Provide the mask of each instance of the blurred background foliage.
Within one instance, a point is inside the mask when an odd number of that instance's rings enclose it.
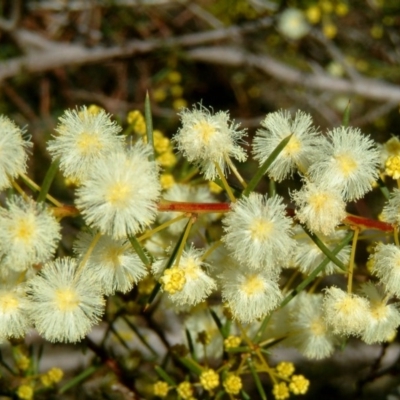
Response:
[[[35,145],[29,173],[36,182],[41,183],[50,161],[45,145],[64,110],[85,104],[95,104],[104,108],[126,127],[129,111],[142,110],[146,93],[150,93],[154,127],[170,137],[175,133],[179,122],[177,113],[182,106],[190,106],[200,102],[217,110],[226,110],[252,134],[267,113],[282,108],[294,111],[301,109],[311,114],[316,125],[323,129],[340,125],[345,108],[351,103],[351,125],[357,126],[380,142],[399,134],[400,72],[400,2],[396,0],[301,0],[297,1],[261,0],[41,0],[1,0],[0,8],[0,111],[27,129]],[[334,371],[329,382],[314,382],[309,398],[329,388],[332,398],[358,395],[377,378],[385,376],[389,384],[382,388],[373,386],[368,395],[378,393],[376,398],[395,383],[396,364],[384,374],[378,371],[379,362],[385,354],[385,348],[378,346],[371,357],[367,357],[367,367],[359,359],[351,366],[339,356],[323,365],[314,363],[302,365],[315,377]],[[354,374],[354,369],[367,368],[363,380],[359,380],[356,389],[348,375]],[[61,195],[72,197],[72,190]],[[344,383],[347,389],[336,388]]]
[[[1,86],[0,111],[22,124],[29,124],[33,130],[52,127],[55,118],[67,108],[90,103],[98,104],[124,121],[128,112],[133,109],[142,109],[146,91],[150,92],[156,124],[173,134],[177,124],[176,109],[202,101],[204,105],[227,110],[247,127],[256,127],[267,112],[282,108],[308,111],[314,116],[316,124],[323,127],[339,124],[346,104],[351,101],[352,123],[377,136],[396,132],[399,120],[400,85],[400,3],[395,0],[346,1],[336,0],[273,1],[267,0],[172,1],[168,0],[55,0],[49,1],[1,1],[0,40],[0,76]]]

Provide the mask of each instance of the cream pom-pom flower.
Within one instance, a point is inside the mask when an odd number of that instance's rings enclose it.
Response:
[[[243,323],[249,323],[254,322],[258,319],[264,317],[278,306],[282,298],[282,295],[277,282],[277,275],[264,270],[253,271],[243,266],[242,267],[234,264],[224,270],[219,276],[222,298],[228,304],[234,318]]]
[[[324,291],[323,306],[324,318],[326,323],[332,330],[333,334],[344,335],[351,335],[360,336],[368,324],[368,320],[369,306],[368,301],[364,298],[355,294],[348,293],[336,287],[330,287]]]
[[[27,151],[32,147],[32,143],[24,139],[24,132],[15,123],[5,116],[0,116],[0,190],[6,189],[6,188],[11,186],[11,182],[26,171],[26,164],[28,156]]]
[[[123,152],[112,153],[108,158],[101,159],[94,163],[87,177],[77,191],[76,205],[81,212],[87,224],[98,229],[101,233],[110,235],[115,239],[122,239],[135,234],[151,223],[156,218],[157,204],[161,188],[158,177],[158,168],[155,162],[149,161],[150,148],[139,141],[134,146]]]
[[[253,141],[253,153],[255,157],[261,165],[265,162],[282,140],[291,135],[293,135],[288,143],[271,165],[268,171],[268,175],[277,181],[281,181],[291,175],[297,169],[302,173],[306,172],[310,164],[312,155],[316,148],[316,143],[318,143],[318,131],[313,125],[311,116],[299,110],[293,118],[288,111],[280,111],[269,113],[261,123],[262,128],[258,130]]]
[[[147,275],[147,271],[143,263],[138,256],[133,250],[129,242],[125,240],[113,240],[110,236],[106,235],[100,237],[86,262],[86,268],[91,269],[101,283],[105,295],[111,295],[118,291],[124,293],[130,291],[135,283],[137,283]],[[83,258],[88,251],[95,237],[95,235],[89,233],[81,232],[74,244],[74,251],[77,256]]]
[[[296,215],[301,223],[305,223],[310,230],[315,233],[321,233],[326,236],[334,233],[335,229],[346,216],[345,208],[346,204],[343,200],[339,189],[335,187],[331,187],[324,182],[314,183],[307,180],[301,189],[292,193],[292,198],[297,206],[296,211]]]
[[[210,277],[207,272],[210,266],[202,260],[203,250],[197,249],[191,245],[188,249],[183,252],[178,265],[164,271],[167,275],[164,274],[160,279],[163,285],[163,290],[169,294],[169,298],[173,303],[181,306],[186,305],[193,306],[205,300],[216,288],[216,284],[213,278]],[[167,259],[161,259],[154,263],[152,267],[152,271],[155,276],[159,276],[162,272],[162,269]],[[181,283],[180,285],[174,286],[169,285],[173,275],[171,272],[176,272]]]
[[[290,309],[290,325],[289,330],[291,333],[285,341],[288,345],[291,345],[298,349],[302,354],[311,359],[322,359],[330,356],[334,352],[335,346],[338,340],[332,333],[325,321],[321,307],[322,299],[322,294],[309,294],[303,291],[297,297],[295,306]]]
[[[381,287],[377,286],[370,282],[363,285],[362,290],[363,294],[368,298],[370,306],[368,317],[368,323],[362,335],[362,340],[369,344],[388,341],[400,324],[400,314],[398,304],[388,304],[388,297]]]
[[[372,189],[372,183],[376,181],[379,171],[380,155],[376,145],[371,139],[366,136],[357,128],[347,127],[341,126],[328,132],[327,138],[320,142],[318,153],[314,154],[314,161],[309,170],[310,179],[318,184],[322,182],[332,187],[336,187],[340,190],[345,201],[351,201],[359,199],[367,192]]]
[[[245,130],[240,130],[238,125],[231,121],[227,112],[220,111],[213,114],[206,108],[200,104],[197,108],[196,106],[191,110],[187,109],[183,109],[180,114],[182,125],[173,139],[176,146],[190,162],[192,162],[199,166],[206,179],[212,180],[219,175],[216,167],[216,163],[224,172],[227,168],[227,160],[233,158],[243,163],[247,158],[246,152],[239,144],[246,134]]]
[[[28,293],[30,301],[29,313],[32,320],[40,335],[52,342],[76,342],[81,340],[90,330],[93,325],[99,321],[104,309],[105,302],[102,296],[102,288],[94,273],[86,269],[78,270],[78,263],[76,259],[68,258],[62,258],[46,264],[37,276],[28,281]]]
[[[400,296],[400,248],[393,244],[386,244],[380,243],[376,246],[375,251],[371,257],[372,263],[372,272],[380,281],[385,287],[386,291],[397,296]]]
[[[124,142],[124,136],[118,135],[122,129],[103,109],[97,109],[93,111],[85,107],[75,110],[66,110],[64,114],[59,118],[60,122],[56,129],[58,133],[48,145],[48,149],[53,159],[60,158],[60,168],[63,172],[65,176],[78,183],[84,179],[92,166],[92,163],[101,159],[114,152],[123,150]]]
[[[4,284],[0,284],[0,341],[6,338],[14,337],[16,338],[24,336],[31,326],[27,311],[29,302],[26,296],[26,289],[25,284],[16,285]]]
[[[60,237],[60,225],[49,209],[43,203],[37,203],[31,199],[23,199],[22,197],[14,196],[7,201],[7,208],[0,209],[0,254],[3,258],[2,263],[3,267],[17,271],[21,271],[25,270],[34,264],[38,264],[48,261],[55,251]]]
[[[241,199],[236,203],[232,205],[232,210],[228,212],[223,221],[225,234],[222,239],[228,249],[236,260],[247,265],[252,269],[266,268],[271,270],[276,268],[279,263],[283,264],[287,263],[297,243],[291,238],[291,219],[286,216],[286,208],[281,197],[277,196],[269,198],[253,192],[249,197],[245,197]]]

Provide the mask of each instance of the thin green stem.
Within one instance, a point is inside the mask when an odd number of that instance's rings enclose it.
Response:
[[[99,367],[95,366],[91,366],[84,371],[80,374],[71,379],[71,380],[61,387],[58,393],[61,394],[65,393],[68,390],[82,382],[99,369]]]
[[[44,179],[38,196],[37,199],[38,202],[44,202],[48,195],[49,190],[52,183],[58,171],[59,165],[60,162],[58,158],[52,162],[46,174]]]
[[[38,185],[25,174],[21,174],[20,176],[27,186],[32,190],[36,191],[40,193],[41,189],[39,185]],[[53,197],[51,195],[47,194],[46,197],[49,201],[57,207],[63,207],[63,204]]]
[[[122,316],[122,318],[127,325],[131,328],[138,337],[139,339],[148,350],[155,356],[159,355],[158,354],[156,350],[154,350],[152,346],[151,346],[146,338],[138,329],[126,316]]]
[[[183,214],[182,214],[168,221],[149,231],[148,231],[136,239],[139,243],[140,242],[154,235],[154,234],[167,228],[171,225],[183,219],[187,218],[187,215]]]
[[[356,249],[358,240],[359,230],[360,229],[355,229],[353,239],[351,252],[349,265],[348,272],[348,276],[347,291],[350,295],[352,292],[353,272],[354,271],[355,259]]]
[[[331,261],[327,256],[315,269],[305,280],[301,283],[288,295],[285,298],[281,303],[280,308],[284,307],[287,304],[299,293],[310,283],[318,276],[321,271],[323,271],[326,266]],[[267,315],[263,321],[254,338],[254,343],[259,343],[266,329],[272,314]],[[332,252],[333,256],[334,255],[338,254],[350,241],[353,236],[353,231],[350,231],[342,241],[336,247]]]
[[[276,148],[272,152],[265,162],[261,166],[248,184],[246,188],[241,195],[247,196],[254,190],[265,174],[271,165],[279,155],[280,153],[289,142],[293,134],[292,134],[282,140]]]
[[[148,267],[151,265],[151,261],[150,261],[145,253],[145,252],[135,236],[128,236],[128,238],[132,246],[139,257],[146,267]]]
[[[247,187],[247,184],[239,172],[236,167],[231,160],[229,156],[227,156],[226,155],[225,160],[229,167],[232,171],[242,186],[245,188]]]
[[[333,254],[317,235],[316,235],[311,232],[303,225],[301,225],[303,229],[323,253],[335,264],[341,269],[344,271],[348,271],[345,265],[336,257]]]
[[[82,272],[83,268],[87,262],[95,247],[101,237],[101,233],[99,231],[93,238],[91,243],[86,252],[83,258],[79,264],[76,274],[77,276]]]
[[[236,199],[226,179],[222,170],[221,169],[219,164],[215,162],[215,166],[222,182],[225,189],[228,195],[228,196],[233,203],[236,202]]]
[[[154,146],[153,127],[152,119],[151,106],[149,95],[148,92],[146,93],[144,110],[145,112],[145,118],[146,128],[147,142],[151,147],[152,148],[152,152],[149,158],[150,162],[155,160]]]
[[[197,217],[195,216],[191,216],[185,229],[184,234],[177,253],[176,258],[175,265],[179,265],[180,259],[181,257],[190,232],[191,228]]]
[[[396,225],[395,224],[393,233],[394,237],[394,241],[397,246],[400,246],[399,239],[399,227]]]

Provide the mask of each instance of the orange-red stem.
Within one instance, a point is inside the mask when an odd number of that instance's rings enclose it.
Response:
[[[185,202],[178,202],[163,200],[158,204],[158,211],[163,212],[179,212],[191,214],[212,213],[225,213],[231,210],[231,203],[224,202],[222,203],[207,203]],[[356,227],[361,230],[377,230],[385,232],[393,232],[393,226],[385,222],[363,217],[348,214],[346,218],[342,222],[346,225]],[[59,219],[69,216],[75,216],[79,215],[79,211],[74,206],[64,205],[61,207],[54,207],[53,212]],[[294,210],[287,209],[287,214],[294,217]]]

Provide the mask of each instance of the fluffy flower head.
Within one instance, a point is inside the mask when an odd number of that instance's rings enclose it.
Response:
[[[158,178],[158,170],[156,164],[148,160],[149,148],[139,141],[135,146],[124,152],[117,152],[106,158],[97,161],[77,192],[76,205],[81,211],[87,224],[96,228],[102,233],[109,235],[116,239],[124,238],[128,235],[135,234],[153,221],[156,213],[156,204],[160,191],[160,184]]]
[[[168,292],[170,300],[179,305],[195,305],[206,299],[216,287],[216,282],[206,272],[208,265],[202,261],[201,256],[203,255],[203,251],[195,249],[192,245],[188,250],[184,251],[181,257],[178,265],[166,270],[161,280],[164,286],[164,290]],[[161,267],[165,264],[165,260],[161,260],[153,265],[153,274],[158,275]],[[175,275],[175,281],[173,272],[180,274]],[[171,284],[176,281],[176,285]]]
[[[26,297],[24,288],[20,285],[19,287],[10,287],[1,285],[0,290],[0,340],[5,338],[14,337],[18,338],[25,334],[30,326],[29,320],[27,312],[28,301]]]
[[[309,170],[311,178],[315,183],[326,182],[329,186],[336,187],[341,191],[344,200],[349,201],[355,200],[360,198],[372,188],[372,183],[378,178],[379,152],[373,141],[366,136],[362,134],[358,128],[346,127],[342,126],[334,129],[328,133],[328,138],[320,143],[319,155],[316,156],[316,161],[311,166]]]
[[[93,325],[100,320],[104,307],[104,302],[100,285],[93,274],[84,271],[77,273],[77,260],[68,258],[62,258],[46,264],[39,274],[29,281],[29,296],[31,301],[30,314],[38,332],[47,340],[54,342],[76,342],[82,339],[90,330]]]
[[[206,108],[201,105],[190,110],[186,109],[180,112],[182,125],[173,139],[177,147],[189,161],[197,164],[204,174],[206,179],[213,179],[218,176],[215,164],[218,164],[222,170],[226,170],[226,158],[233,158],[242,162],[247,158],[246,153],[238,144],[246,134],[244,130],[240,130],[238,125],[230,121],[228,113],[221,111],[213,114]]]
[[[383,220],[389,223],[394,224],[400,225],[400,189],[394,188],[387,203],[384,207],[381,215]]]
[[[223,240],[226,246],[232,253],[233,257],[242,263],[245,263],[253,269],[267,267],[271,269],[275,267],[277,262],[286,262],[295,247],[295,241],[290,237],[291,231],[291,220],[285,214],[285,206],[281,197],[277,196],[268,198],[256,193],[252,193],[249,197],[242,198],[232,206],[232,210],[227,214],[223,221],[225,233]]]
[[[293,119],[289,112],[281,110],[267,115],[261,123],[263,128],[258,130],[253,142],[253,151],[255,158],[262,165],[283,139],[293,134],[289,142],[281,152],[269,168],[268,173],[270,177],[277,181],[281,181],[290,175],[297,169],[304,173],[309,167],[311,154],[315,151],[315,145],[318,133],[312,124],[312,119],[310,115],[298,110]]]
[[[366,327],[367,323],[369,307],[368,302],[366,299],[354,294],[349,294],[336,287],[330,287],[325,292],[323,303],[324,314],[326,323],[331,327],[334,334],[353,335],[360,335]]]
[[[30,199],[26,200],[16,196],[7,201],[8,209],[0,209],[0,243],[0,253],[3,257],[3,266],[17,271],[21,271],[26,269],[32,265],[46,262],[53,254],[60,238],[60,225],[50,211],[42,204],[37,203]]]
[[[372,273],[377,276],[388,292],[397,296],[400,296],[400,249],[398,246],[391,244],[383,244],[378,244],[372,257]]]
[[[346,204],[343,200],[340,191],[334,187],[330,187],[323,182],[316,184],[312,182],[306,182],[303,186],[301,190],[293,193],[292,197],[297,206],[296,215],[301,223],[305,223],[310,230],[315,233],[321,233],[325,235],[329,235],[333,233],[337,225],[345,218],[346,214],[345,210]]]
[[[293,346],[299,350],[302,354],[311,359],[322,359],[330,356],[334,352],[335,339],[324,320],[324,316],[321,308],[322,294],[310,294],[303,292],[298,295],[295,307],[291,308],[290,319],[290,330],[292,334],[288,336],[286,343]]]
[[[86,263],[86,268],[91,270],[102,284],[104,295],[110,295],[118,291],[125,293],[132,289],[133,284],[138,282],[147,275],[147,271],[143,263],[135,252],[133,252],[131,245],[127,245],[126,240],[115,240],[107,235],[100,238],[93,249],[91,254]],[[93,240],[94,236],[88,233],[81,233],[78,237],[77,241],[74,245],[74,251],[79,257],[83,257],[86,253]]]
[[[5,116],[0,116],[0,191],[11,186],[11,181],[17,178],[18,176],[26,171],[27,151],[33,144],[23,139],[23,131],[13,122]]]
[[[234,318],[244,323],[251,323],[263,317],[278,306],[282,296],[277,283],[275,279],[271,278],[271,274],[264,271],[248,271],[247,268],[237,268],[227,268],[220,276],[221,291],[223,300],[227,302],[229,306]]]
[[[398,308],[395,304],[387,304],[387,299],[384,291],[380,288],[375,286],[371,283],[368,283],[363,286],[363,292],[369,300],[370,306],[368,317],[368,323],[362,335],[362,340],[369,344],[383,342],[388,340],[395,330],[400,324],[400,314]]]
[[[83,107],[78,110],[67,110],[60,118],[60,122],[56,130],[59,135],[55,136],[48,146],[48,150],[54,159],[60,157],[60,167],[65,175],[67,177],[78,182],[85,178],[87,173],[91,168],[93,162],[103,158],[113,152],[122,150],[123,146],[124,136],[117,136],[121,129],[102,108],[95,111]]]

